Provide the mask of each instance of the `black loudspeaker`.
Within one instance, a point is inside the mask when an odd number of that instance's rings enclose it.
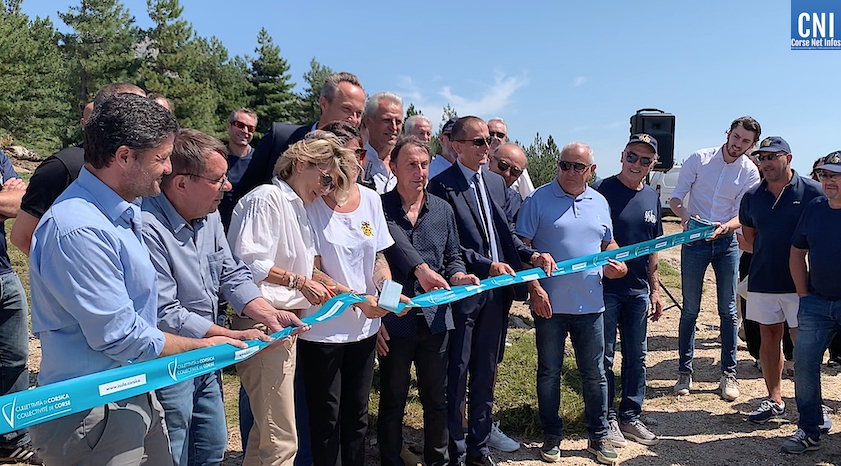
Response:
[[[674,146],[675,116],[664,112],[662,110],[650,108],[639,109],[635,114],[630,117],[630,134],[646,133],[654,137],[658,143],[658,161],[653,170],[660,171],[668,171],[674,166]]]

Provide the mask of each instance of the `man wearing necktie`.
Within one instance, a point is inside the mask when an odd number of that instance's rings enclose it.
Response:
[[[511,230],[503,210],[507,205],[504,179],[486,168],[490,139],[487,124],[479,118],[470,116],[459,119],[454,125],[451,135],[454,150],[458,155],[457,162],[429,182],[428,192],[446,200],[453,209],[467,271],[482,279],[507,273],[512,275],[526,264],[542,267],[550,275],[556,265],[550,254],[542,254],[525,245]],[[490,291],[453,303],[454,326],[449,349],[450,358],[448,376],[448,413],[450,436],[450,460],[454,463],[463,461],[470,466],[495,464],[490,456],[487,443],[491,431],[493,399],[493,384],[500,347],[500,339],[514,295],[512,286]],[[469,369],[470,373],[468,430],[466,439],[461,426]]]

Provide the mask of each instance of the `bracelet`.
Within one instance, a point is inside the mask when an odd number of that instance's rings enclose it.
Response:
[[[300,292],[301,291],[305,288],[307,279],[305,276],[299,275],[297,277],[297,288]]]
[[[288,273],[287,278],[287,288],[291,290],[296,290],[296,279],[297,275],[290,273]]]

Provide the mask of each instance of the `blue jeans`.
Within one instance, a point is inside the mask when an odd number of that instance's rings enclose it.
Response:
[[[0,275],[0,396],[29,389],[29,372],[27,368],[29,327],[28,326],[28,306],[24,289],[17,274],[10,272]],[[13,449],[30,441],[28,430],[20,429],[0,435],[0,448],[7,449]]]
[[[605,311],[604,316],[604,325],[605,347],[604,365],[607,384],[607,397],[609,410],[612,416],[617,415],[613,408],[616,391],[613,367],[616,344],[617,327],[621,335],[621,351],[622,357],[621,378],[621,400],[619,404],[618,416],[622,424],[638,420],[640,416],[645,395],[646,383],[647,325],[649,302],[648,295],[618,295],[604,292]]]
[[[175,466],[220,465],[223,460],[227,445],[227,431],[222,393],[221,372],[218,371],[156,390],[156,395],[165,412],[165,419],[170,441],[170,448]]]
[[[734,234],[711,241],[697,241],[683,245],[681,253],[681,276],[683,304],[679,325],[679,373],[693,373],[692,362],[694,355],[695,326],[699,314],[704,276],[708,265],[712,264],[716,280],[718,311],[720,319],[721,347],[721,373],[736,375],[736,345],[738,328],[735,299],[736,295],[738,262],[738,245]]]
[[[797,337],[794,347],[795,373],[794,377],[796,402],[800,416],[798,426],[810,437],[819,439],[822,420],[822,399],[820,375],[820,368],[823,355],[833,338],[841,329],[841,300],[831,301],[812,295],[800,298]]]
[[[602,312],[580,315],[554,314],[549,320],[533,314],[536,331],[536,343],[538,355],[537,385],[538,405],[538,413],[545,436],[563,437],[563,421],[559,415],[560,403],[560,380],[563,367],[565,340],[568,333],[571,339],[580,375],[585,408],[584,413],[590,439],[598,439],[607,437],[607,383],[605,377],[603,362],[604,356],[604,321]]]

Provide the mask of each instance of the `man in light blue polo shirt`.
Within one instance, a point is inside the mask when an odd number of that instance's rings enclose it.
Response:
[[[544,443],[540,450],[543,459],[552,463],[560,460],[560,442],[563,432],[563,422],[558,413],[560,406],[560,382],[566,336],[570,335],[581,377],[589,439],[588,451],[594,454],[599,462],[610,464],[617,462],[618,457],[608,440],[607,405],[607,387],[603,363],[604,353],[604,334],[602,277],[619,278],[627,274],[627,266],[613,260],[604,269],[594,268],[529,283],[529,288],[535,319],[538,359],[537,385],[539,417],[544,431]],[[539,188],[524,201],[519,213],[516,231],[527,245],[550,254],[560,261],[619,247],[613,239],[609,206],[604,197],[587,184],[596,167],[591,149],[584,144],[574,142],[563,147],[558,164],[558,174],[554,181]]]

